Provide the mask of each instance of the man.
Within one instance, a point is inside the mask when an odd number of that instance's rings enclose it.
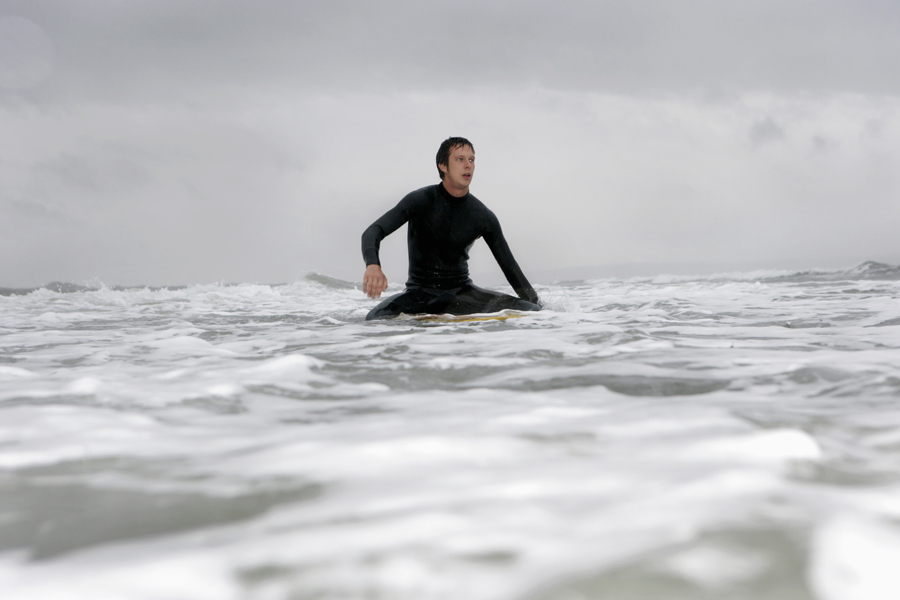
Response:
[[[441,144],[436,157],[441,183],[411,192],[394,207],[373,223],[362,235],[362,253],[367,266],[363,280],[363,291],[371,298],[378,298],[387,287],[387,280],[381,268],[378,252],[383,239],[408,222],[409,277],[404,292],[386,299],[368,313],[367,320],[393,317],[400,314],[453,314],[458,315],[493,312],[508,309],[528,311],[540,310],[539,298],[517,264],[506,242],[496,216],[468,191],[474,171],[474,148],[471,142],[462,137],[450,137]],[[518,298],[473,286],[468,271],[468,250],[480,236],[485,240]]]

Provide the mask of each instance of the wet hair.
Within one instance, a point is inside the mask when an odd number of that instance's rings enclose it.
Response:
[[[440,165],[446,165],[449,169],[449,156],[452,150],[461,146],[468,146],[474,151],[474,146],[470,141],[462,137],[450,137],[443,141],[439,148],[436,157],[436,163],[440,177],[443,181],[444,176],[444,172],[440,170]]]

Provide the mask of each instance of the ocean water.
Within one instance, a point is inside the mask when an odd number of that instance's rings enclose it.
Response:
[[[869,262],[849,270],[565,282],[537,287],[549,310],[506,321],[468,323],[364,322],[372,303],[353,284],[314,274],[288,285],[209,285],[170,289],[89,289],[59,284],[35,290],[2,290],[0,297],[0,596],[8,599],[382,599],[551,600],[744,599],[887,600],[900,595],[900,268]]]

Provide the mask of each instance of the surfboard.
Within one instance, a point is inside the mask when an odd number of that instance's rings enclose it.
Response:
[[[402,313],[393,320],[413,320],[421,322],[448,323],[471,322],[502,321],[510,319],[521,318],[528,313],[507,310],[496,313],[463,315],[440,314],[442,315],[430,314],[425,314],[409,315]]]

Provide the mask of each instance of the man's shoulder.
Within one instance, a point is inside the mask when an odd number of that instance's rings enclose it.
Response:
[[[407,197],[413,196],[418,197],[430,197],[437,194],[439,184],[431,184],[414,190],[408,194],[407,193]]]
[[[401,201],[401,203],[414,206],[415,205],[431,201],[437,195],[437,185],[428,185],[408,193]]]
[[[468,201],[472,207],[484,211],[491,212],[485,204],[470,192],[467,197]]]
[[[497,218],[493,211],[486,206],[485,204],[472,194],[470,192],[467,199],[471,211],[472,211],[486,220],[491,223],[497,223]]]

